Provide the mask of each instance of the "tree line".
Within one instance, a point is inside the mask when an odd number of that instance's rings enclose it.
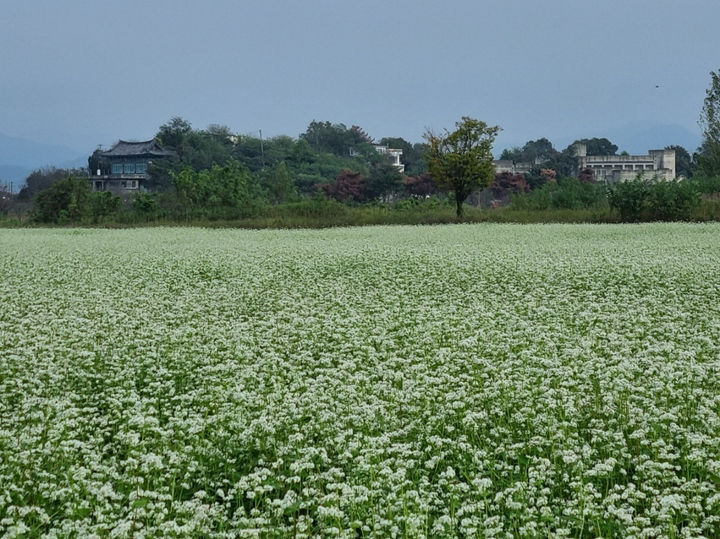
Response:
[[[457,217],[462,217],[465,201],[487,206],[500,205],[529,209],[611,208],[626,221],[647,218],[683,218],[703,195],[714,194],[720,173],[720,72],[712,72],[700,120],[703,131],[703,144],[692,154],[679,145],[666,147],[675,150],[677,175],[685,179],[698,179],[679,188],[674,182],[655,182],[641,178],[609,188],[596,184],[591,170],[578,170],[574,149],[576,143],[585,143],[589,155],[616,155],[619,147],[606,138],[580,139],[558,151],[546,137],[526,142],[523,146],[504,149],[499,159],[532,164],[530,171],[522,174],[495,173],[492,164],[492,145],[500,128],[466,117],[456,123],[455,130],[425,134],[423,142],[413,143],[398,137],[384,137],[376,143],[402,151],[403,174],[375,146],[376,141],[360,127],[313,120],[297,138],[282,136],[267,138],[251,135],[235,135],[227,126],[211,125],[199,131],[179,116],[160,126],[155,137],[164,148],[175,151],[172,157],[156,160],[150,167],[146,191],[124,198],[107,192],[93,193],[85,171],[37,170],[27,178],[25,187],[14,197],[0,195],[0,212],[7,212],[13,203],[28,209],[31,220],[47,223],[87,222],[96,223],[119,213],[142,220],[165,219],[234,219],[254,216],[269,206],[307,203],[327,198],[349,206],[368,204],[391,204],[402,208],[432,198],[455,206]],[[102,156],[98,150],[88,160],[89,170],[100,168]]]

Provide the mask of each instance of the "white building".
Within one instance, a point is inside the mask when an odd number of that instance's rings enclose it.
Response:
[[[656,177],[667,180],[672,180],[676,179],[675,150],[649,150],[648,155],[627,155],[593,156],[587,155],[587,148],[585,144],[577,143],[575,147],[579,170],[587,168],[592,169],[596,181],[605,181],[609,183],[615,183],[632,179],[639,175],[648,178]]]
[[[533,167],[533,163],[527,162],[515,162],[511,160],[494,160],[493,163],[496,174],[508,172],[515,174],[519,174],[530,173]]]
[[[403,153],[402,149],[396,149],[388,148],[387,146],[375,144],[374,146],[377,152],[381,154],[389,156],[391,163],[400,173],[404,173],[405,165],[401,163],[400,159]]]

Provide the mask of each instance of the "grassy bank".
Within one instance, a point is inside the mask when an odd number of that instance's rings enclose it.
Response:
[[[141,211],[129,200],[115,212],[105,216],[75,220],[59,221],[50,226],[78,225],[107,228],[129,228],[149,226],[199,226],[211,228],[320,228],[375,225],[409,225],[458,223],[454,206],[441,196],[425,200],[406,199],[390,204],[345,204],[329,199],[315,199],[277,205],[256,204],[244,207],[187,209],[180,206],[168,206],[154,205],[151,212]],[[482,208],[466,205],[462,222],[469,223],[493,222],[498,223],[616,223],[624,221],[620,212],[609,206],[603,189],[570,181],[558,186],[547,186],[527,194],[514,197],[509,205],[498,208]],[[670,211],[678,204],[672,199],[656,201],[654,211],[644,210],[624,219],[630,221],[720,221],[720,193],[716,192],[716,186],[697,182],[700,188],[692,208],[677,212]],[[0,216],[0,227],[6,228],[38,226],[34,221],[29,207]]]
[[[216,218],[198,215],[188,215],[181,218],[164,216],[141,216],[129,213],[110,216],[94,222],[78,223],[87,226],[110,228],[128,228],[150,226],[199,226],[211,228],[245,228],[252,229],[275,228],[323,228],[343,226],[447,224],[458,222],[454,208],[445,205],[432,208],[398,209],[383,205],[353,206],[333,205],[327,208],[317,208],[307,202],[262,208],[254,216],[234,218]],[[495,222],[500,223],[616,223],[619,219],[606,209],[556,209],[536,210],[507,208],[487,209],[467,207],[462,222],[469,223]],[[42,226],[34,223],[26,216],[7,216],[0,219],[0,227],[9,228]]]

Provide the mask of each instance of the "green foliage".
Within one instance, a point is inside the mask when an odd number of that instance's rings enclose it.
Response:
[[[108,191],[103,191],[101,192],[93,193],[90,199],[90,212],[94,222],[98,222],[101,219],[117,212],[122,204],[121,198]]]
[[[191,124],[180,117],[176,116],[160,127],[156,137],[161,145],[170,148],[178,150],[182,147],[186,138],[192,131]]]
[[[394,204],[394,209],[401,211],[434,210],[440,208],[446,208],[452,205],[454,202],[450,197],[444,196],[434,196],[427,198],[412,197],[400,200]]]
[[[386,161],[386,157],[376,151],[369,136],[357,126],[348,128],[342,124],[313,121],[298,140],[284,135],[263,140],[257,137],[246,135],[233,135],[227,126],[213,125],[202,131],[193,130],[189,123],[177,117],[160,127],[156,138],[177,154],[173,157],[155,161],[149,168],[150,179],[146,185],[149,190],[157,192],[171,191],[175,185],[175,179],[188,167],[197,172],[211,169],[214,165],[225,166],[236,160],[256,175],[271,203],[282,203],[299,196],[312,196],[317,185],[331,183],[345,170],[350,170],[367,178],[372,175],[374,167]],[[399,138],[384,139],[390,146],[400,146],[408,173],[425,171],[423,156],[425,144],[411,144]]]
[[[586,145],[588,155],[614,155],[619,147],[605,138],[587,138],[576,140],[561,152],[554,149],[551,142],[545,138],[528,141],[522,148],[516,147],[504,150],[499,159],[506,159],[515,162],[532,163],[539,166],[525,177],[533,190],[544,184],[545,180],[539,173],[539,168],[546,168],[554,170],[559,177],[574,177],[578,172],[578,166],[575,154],[575,145],[581,143]]]
[[[606,138],[585,138],[574,141],[565,151],[570,151],[577,143],[585,144],[587,149],[587,155],[600,156],[606,156],[615,155],[618,149],[618,146],[614,144]]]
[[[645,180],[641,176],[631,180],[619,183],[608,189],[608,201],[611,208],[619,213],[621,220],[628,222],[655,220],[668,221],[690,220],[701,201],[700,193],[695,183],[687,181]]]
[[[694,165],[692,157],[684,147],[679,145],[670,145],[665,147],[666,150],[675,150],[675,159],[676,177],[691,178],[694,172]]]
[[[422,143],[417,143],[413,144],[400,137],[385,137],[380,140],[380,144],[389,147],[387,148],[401,149],[403,153],[400,159],[405,166],[405,174],[409,176],[418,176],[427,172],[427,166],[424,157],[427,146]]]
[[[710,71],[711,81],[711,85],[707,90],[699,123],[703,131],[703,142],[697,153],[697,165],[700,173],[709,176],[713,176],[720,175],[720,69],[716,72]]]
[[[32,172],[25,180],[25,186],[18,192],[18,201],[30,201],[40,192],[47,189],[56,182],[71,176],[75,176],[80,177],[84,175],[84,171],[78,170],[59,169],[54,167],[47,167],[49,168],[38,169]]]
[[[611,208],[619,212],[621,220],[628,222],[632,222],[641,220],[650,189],[649,181],[639,177],[635,179],[617,183],[616,185],[608,188],[608,201]]]
[[[533,210],[566,209],[598,209],[607,207],[607,201],[604,187],[598,184],[584,182],[571,178],[562,178],[556,182],[547,183],[525,194],[513,196],[511,205],[512,209]]]
[[[529,173],[525,173],[525,179],[529,186],[531,190],[537,189],[542,186],[547,182],[547,178],[542,173],[542,167],[538,165],[534,165]]]
[[[343,123],[333,124],[330,121],[320,122],[313,120],[304,133],[299,137],[309,143],[311,147],[320,152],[326,152],[341,156],[349,156],[352,150],[357,150],[361,144],[372,143],[372,139],[359,128],[355,126],[349,130]]]
[[[700,193],[706,195],[712,195],[720,193],[720,175],[710,177],[699,175],[694,175],[691,182]]]
[[[425,135],[428,145],[426,156],[429,171],[435,181],[440,186],[454,191],[456,202],[456,214],[459,219],[463,216],[463,202],[476,187],[486,187],[492,182],[494,175],[492,144],[500,128],[496,126],[489,126],[484,122],[468,117],[463,117],[460,122],[456,122],[456,129],[452,132],[445,131],[441,136],[428,131]]]
[[[159,208],[157,198],[153,194],[147,193],[138,193],[133,200],[132,206],[134,211],[139,214],[146,217],[151,217],[157,215]]]
[[[55,223],[78,222],[88,214],[89,202],[92,193],[88,180],[71,176],[54,183],[47,189],[38,193],[34,200],[33,213],[33,220],[43,223]]]
[[[541,138],[537,140],[530,140],[521,148],[517,147],[510,149],[505,149],[501,154],[500,159],[516,162],[542,163],[547,161],[553,157],[557,152],[550,141],[546,138]]]
[[[234,161],[224,166],[216,165],[207,170],[195,171],[190,166],[186,167],[178,174],[172,173],[173,182],[179,198],[193,210],[202,207],[213,208],[233,208],[239,210],[249,208],[255,205],[258,194],[255,184],[247,168]]]
[[[233,159],[233,145],[228,128],[224,126],[210,125],[206,131],[197,131],[192,129],[190,124],[177,117],[172,119],[161,127],[156,137],[165,147],[176,152],[174,157],[154,161],[149,170],[150,179],[147,184],[147,188],[153,191],[163,191],[171,189],[174,184],[173,175],[179,174],[184,168],[189,167],[197,171],[210,168],[214,165],[225,165]]]
[[[285,161],[282,161],[270,169],[263,170],[259,175],[261,185],[265,191],[267,200],[272,204],[278,204],[288,202],[297,198],[297,194],[296,187],[289,169]]]
[[[701,200],[700,194],[692,182],[674,181],[658,181],[651,184],[647,204],[648,216],[650,220],[673,221],[683,221],[691,219]]]
[[[572,145],[561,152],[556,153],[547,161],[543,163],[543,167],[555,170],[559,178],[568,178],[573,177],[577,172],[578,162]]]
[[[367,182],[367,196],[371,199],[381,199],[399,192],[402,188],[402,184],[403,176],[392,164],[384,162],[376,164],[371,170]]]
[[[61,224],[91,221],[96,223],[103,218],[115,213],[120,207],[121,203],[120,198],[108,192],[92,193],[88,179],[70,176],[52,184],[49,188],[38,193],[34,200],[31,217],[35,222]]]

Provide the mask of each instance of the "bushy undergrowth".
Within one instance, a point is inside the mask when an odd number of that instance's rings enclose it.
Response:
[[[679,181],[649,180],[638,178],[637,179],[621,182],[608,189],[608,198],[611,208],[618,211],[622,221],[671,221],[692,220],[701,202],[701,195],[697,183],[692,181]]]
[[[459,225],[444,227],[380,227],[310,231],[253,231],[165,228],[134,230],[0,230],[0,536],[405,537],[716,537],[720,535],[720,324],[716,315],[720,288],[720,224],[652,224],[648,225]]]
[[[20,225],[44,224],[68,226],[74,224],[111,227],[180,225],[189,226],[262,228],[319,228],[384,224],[436,224],[457,222],[448,194],[439,193],[428,197],[401,198],[392,202],[340,202],[322,195],[280,204],[268,204],[257,196],[247,196],[242,203],[223,203],[220,197],[211,198],[216,202],[205,204],[197,196],[188,203],[190,195],[170,191],[162,193],[143,193],[127,198],[124,202],[108,193],[91,193],[85,184],[80,195],[67,188],[51,196],[51,191],[40,194],[33,213],[18,206],[0,213],[0,226],[8,228]],[[613,186],[567,179],[550,182],[527,193],[516,194],[509,197],[510,204],[502,207],[488,207],[488,201],[481,196],[468,199],[474,204],[484,201],[483,207],[466,206],[463,222],[518,222],[523,223],[574,222],[703,221],[720,220],[720,178],[693,178],[679,182],[653,181],[639,179],[619,183]],[[76,184],[59,182],[60,186]]]
[[[582,182],[576,179],[564,178],[554,182],[546,183],[541,187],[525,194],[516,195],[512,197],[512,207],[519,210],[549,210],[558,209],[563,210],[586,209],[602,209],[608,207],[605,184]]]

